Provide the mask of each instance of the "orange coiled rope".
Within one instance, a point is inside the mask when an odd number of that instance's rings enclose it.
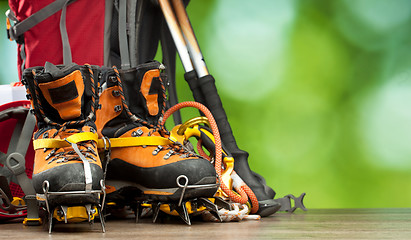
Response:
[[[199,109],[207,117],[210,124],[215,141],[215,167],[217,175],[221,180],[222,162],[222,145],[220,136],[216,121],[209,110],[201,103],[190,101],[179,103],[167,110],[161,123],[161,125],[164,125],[167,119],[176,111],[182,108],[189,107],[193,107]],[[232,201],[243,204],[246,204],[249,197],[252,204],[251,212],[254,213],[258,211],[258,201],[255,195],[249,187],[242,181],[239,186],[235,187],[237,194],[231,190],[221,181],[220,185],[221,189],[225,192]]]
[[[255,195],[249,187],[241,180],[241,186],[236,188],[236,191],[240,194],[241,198],[239,199],[247,198],[247,194],[250,199],[252,205],[251,213],[256,213],[258,210],[258,201]],[[210,158],[204,151],[201,145],[201,138],[198,142],[197,146],[197,150],[201,156],[209,160],[210,160]],[[236,175],[237,175],[235,171],[232,172]],[[236,201],[237,202],[241,203],[242,202]],[[235,196],[238,198],[238,195]],[[236,200],[231,199],[234,201]]]

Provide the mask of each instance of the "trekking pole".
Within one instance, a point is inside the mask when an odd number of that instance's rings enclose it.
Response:
[[[184,6],[181,0],[172,0],[174,9],[178,19],[178,24],[170,22],[176,19],[169,16],[172,9],[167,0],[158,0],[162,9],[176,45],[178,53],[186,55],[187,49],[193,66],[197,76],[190,72],[186,72],[185,76],[192,90],[194,89],[193,93],[195,100],[204,103],[209,108],[217,123],[223,142],[229,151],[233,156],[235,160],[234,169],[252,190],[257,197],[260,206],[258,213],[262,216],[267,216],[273,214],[280,208],[280,204],[273,199],[275,194],[273,190],[264,184],[257,178],[251,170],[248,164],[248,158],[249,154],[245,151],[239,149],[238,147],[228,120],[215,84],[215,80],[213,76],[209,74],[208,70]],[[176,32],[183,30],[183,36],[187,45],[183,44],[180,45],[181,38],[174,38]],[[183,65],[187,64],[180,55]],[[190,73],[191,79],[191,84],[187,77]],[[181,30],[177,27],[180,23]],[[271,191],[266,190],[271,189]]]
[[[197,74],[192,63],[187,44],[179,25],[171,5],[168,0],[158,0],[158,2],[165,18],[167,25],[169,28],[172,38],[174,42],[185,72],[184,78],[188,83],[193,94],[195,101],[205,104],[205,101],[203,97],[200,89],[198,85],[198,79]]]
[[[195,69],[199,78],[209,75],[209,71],[208,70],[202,54],[192,27],[190,22],[186,11],[182,1],[180,0],[171,0],[180,26],[183,33],[184,38],[186,41],[188,52],[193,63]]]
[[[179,23],[183,32],[183,35],[186,40],[188,51],[190,58],[193,63],[196,74],[197,72],[198,81],[202,91],[202,98],[205,102],[207,107],[208,107],[215,117],[221,133],[222,138],[229,151],[235,151],[239,150],[233,135],[231,127],[228,122],[227,116],[223,107],[222,102],[217,90],[213,76],[209,74],[208,70],[195,35],[184,6],[181,0],[171,0]]]
[[[162,10],[165,19],[168,26],[170,30],[171,35],[173,39],[180,57],[185,72],[189,72],[194,70],[191,62],[189,52],[188,54],[187,48],[183,35],[179,29],[179,27],[175,16],[171,6],[169,2],[166,0],[158,0],[158,2]]]

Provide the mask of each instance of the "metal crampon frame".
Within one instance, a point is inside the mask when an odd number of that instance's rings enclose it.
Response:
[[[210,199],[202,197],[191,199],[186,201],[184,197],[187,189],[200,189],[215,188],[219,187],[220,183],[199,185],[188,185],[188,177],[184,175],[177,176],[176,182],[178,186],[178,190],[181,190],[181,194],[179,200],[174,202],[168,202],[147,200],[143,201],[137,201],[137,206],[135,210],[136,222],[138,222],[142,214],[143,207],[148,207],[152,209],[152,218],[153,224],[157,220],[160,210],[172,215],[177,215],[181,217],[186,224],[191,225],[190,214],[194,214],[198,213],[202,211],[208,211],[220,221],[222,221],[220,216],[218,212],[219,208],[223,207],[227,208],[230,205],[221,199]],[[181,180],[184,180],[184,184],[181,183]]]
[[[68,223],[71,222],[81,222],[87,220],[90,224],[94,224],[94,219],[98,216],[100,220],[102,232],[105,233],[105,222],[103,214],[103,210],[105,203],[106,194],[104,180],[100,181],[101,190],[70,191],[64,192],[49,192],[49,183],[47,180],[43,182],[43,190],[44,194],[38,194],[38,197],[44,199],[45,205],[48,215],[48,227],[49,233],[51,233],[54,225],[54,219],[60,222]],[[54,206],[50,205],[50,196],[62,196],[64,195],[94,195],[96,198],[101,200],[99,204],[92,203],[86,204],[83,206],[74,206],[60,205]],[[101,199],[101,194],[103,196]]]

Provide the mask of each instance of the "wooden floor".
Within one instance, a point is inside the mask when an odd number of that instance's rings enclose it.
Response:
[[[321,239],[411,239],[411,209],[311,209],[306,212],[297,210],[294,214],[284,213],[278,213],[260,220],[249,220],[240,222],[218,223],[210,223],[195,220],[190,227],[178,219],[168,219],[152,224],[148,218],[137,224],[132,219],[110,220],[106,222],[106,233],[101,233],[98,221],[91,227],[87,223],[73,224],[56,224],[53,232],[50,236],[44,227],[27,227],[20,223],[10,223],[0,224],[0,239],[93,239],[148,239],[152,240],[161,239],[177,239],[181,240],[188,239],[205,239],[209,240],[220,239],[300,239],[304,238]]]

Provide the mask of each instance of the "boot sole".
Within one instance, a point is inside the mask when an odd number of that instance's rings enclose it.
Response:
[[[203,197],[213,197],[219,186],[218,184],[204,184],[204,182],[210,182],[210,177],[206,177],[201,180],[193,185],[191,186],[202,186],[197,188],[186,188],[186,189],[178,187],[174,188],[160,189],[150,189],[140,185],[132,182],[111,180],[106,180],[106,185],[114,187],[116,191],[107,195],[108,199],[111,199],[110,195],[118,194],[122,195],[126,199],[130,200],[145,201],[163,201],[161,202],[179,201],[184,190],[183,200],[196,198]]]

